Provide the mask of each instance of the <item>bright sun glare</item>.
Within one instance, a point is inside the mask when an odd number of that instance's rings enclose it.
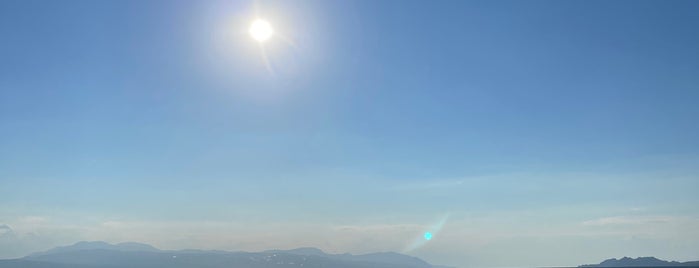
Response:
[[[259,42],[263,42],[268,40],[274,34],[274,30],[269,22],[265,20],[261,19],[255,19],[252,23],[249,29],[249,32],[252,38]]]

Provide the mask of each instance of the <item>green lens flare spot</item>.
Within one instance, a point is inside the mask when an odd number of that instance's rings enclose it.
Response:
[[[424,235],[424,239],[427,240],[431,240],[433,236],[432,233],[428,232],[425,232]]]

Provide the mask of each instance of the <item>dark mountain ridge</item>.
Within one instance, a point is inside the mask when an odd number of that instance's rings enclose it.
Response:
[[[699,267],[699,261],[686,262],[668,261],[658,259],[654,257],[642,257],[634,258],[624,257],[620,259],[613,258],[605,260],[598,264],[591,264],[581,265],[578,267],[585,268],[608,267]]]

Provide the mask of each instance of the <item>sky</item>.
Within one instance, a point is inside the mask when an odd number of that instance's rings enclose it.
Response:
[[[13,258],[82,240],[137,241],[165,249],[191,248],[252,251],[315,246],[329,253],[395,251],[422,258],[430,263],[462,267],[573,266],[611,258],[649,256],[678,261],[699,260],[699,123],[699,1],[260,1],[238,0],[214,1],[66,1],[0,0],[0,258]],[[276,32],[267,42],[258,43],[248,35],[248,27],[255,18],[265,18]],[[433,234],[429,241],[422,239],[425,231]]]

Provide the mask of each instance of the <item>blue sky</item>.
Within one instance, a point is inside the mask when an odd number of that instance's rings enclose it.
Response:
[[[441,264],[492,267],[574,265],[615,257],[648,255],[685,261],[699,259],[699,138],[699,26],[699,3],[691,1],[444,1],[231,1],[1,1],[0,8],[0,222],[10,227],[0,231],[0,257],[12,257],[81,240],[142,241],[163,248],[207,248],[243,250],[313,246],[332,252],[398,251]],[[248,36],[247,27],[257,16],[269,20],[278,34],[261,46]],[[410,243],[444,219],[444,224],[429,242],[415,246]]]

